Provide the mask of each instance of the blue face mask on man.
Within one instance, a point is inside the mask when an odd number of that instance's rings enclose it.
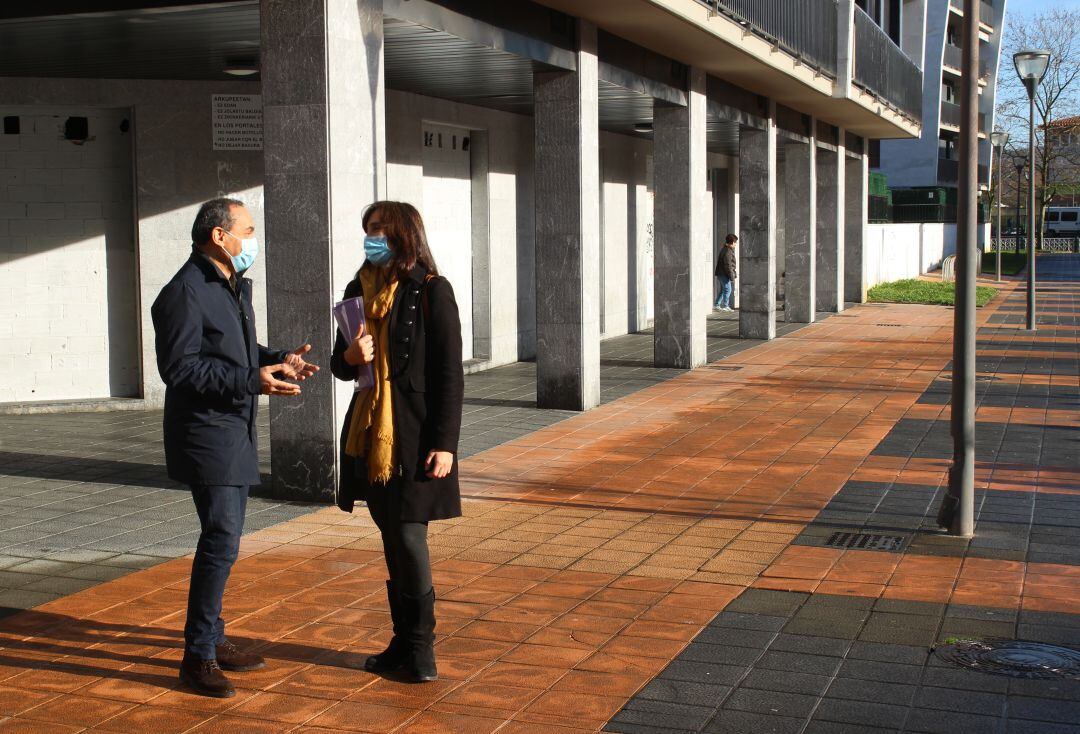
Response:
[[[377,266],[383,266],[391,261],[393,253],[388,244],[387,239],[384,235],[370,235],[365,237],[364,242],[365,255],[367,259]]]
[[[259,246],[257,238],[253,237],[242,239],[231,233],[226,231],[225,233],[241,242],[241,252],[237,255],[231,255],[226,249],[225,251],[229,256],[234,268],[234,272],[238,274],[243,273],[251,267],[257,257],[259,250]]]

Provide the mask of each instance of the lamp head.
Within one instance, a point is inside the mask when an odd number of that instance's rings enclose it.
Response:
[[[1014,65],[1020,79],[1030,91],[1040,83],[1047,70],[1051,54],[1050,50],[1042,49],[1025,49],[1014,54]]]
[[[1001,149],[1006,145],[1009,139],[1009,134],[1004,131],[993,131],[990,136],[992,145],[996,148]]]

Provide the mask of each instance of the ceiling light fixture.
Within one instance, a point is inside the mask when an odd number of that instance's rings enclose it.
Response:
[[[234,76],[238,76],[242,77],[249,76],[259,73],[259,68],[252,66],[232,66],[223,69],[224,73]]]

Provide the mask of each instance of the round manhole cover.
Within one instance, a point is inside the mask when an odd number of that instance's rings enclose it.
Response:
[[[934,651],[941,658],[966,668],[993,674],[1026,679],[1069,679],[1080,680],[1080,650],[1031,641],[1000,639],[984,639],[980,640],[958,640],[937,646]]]

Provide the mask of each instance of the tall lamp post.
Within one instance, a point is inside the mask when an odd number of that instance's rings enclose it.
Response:
[[[1021,227],[1020,210],[1023,185],[1023,172],[1025,165],[1024,160],[1018,157],[1015,161],[1015,165],[1017,177],[1017,199],[1014,222],[1016,251],[1018,257],[1020,250],[1019,245],[1020,241]]]
[[[1003,241],[1003,234],[1001,224],[1001,202],[1003,190],[1002,163],[1004,148],[1008,141],[1010,135],[1004,131],[994,131],[991,135],[991,142],[997,155],[998,171],[997,194],[994,199],[997,212],[996,281],[1000,283],[1002,274],[1001,267],[1001,253]]]
[[[1037,88],[1046,72],[1052,52],[1044,49],[1032,49],[1017,52],[1014,56],[1014,64],[1019,77],[1024,85],[1029,97],[1029,139],[1028,182],[1029,186],[1028,209],[1028,253],[1027,316],[1026,323],[1027,329],[1032,331],[1036,329],[1035,306],[1035,185],[1034,177],[1035,165],[1035,137],[1034,133],[1035,111],[1035,96]]]

